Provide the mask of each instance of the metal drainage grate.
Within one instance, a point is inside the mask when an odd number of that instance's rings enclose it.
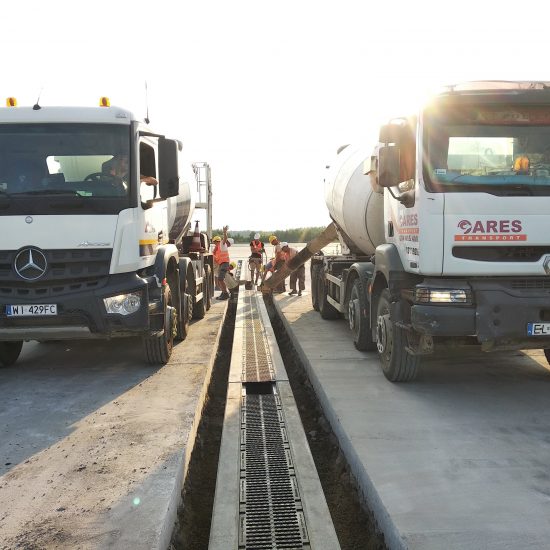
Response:
[[[239,542],[239,548],[251,550],[274,549],[297,550],[310,549],[304,515],[279,399],[276,395],[243,395],[241,414],[241,438]]]
[[[260,315],[258,300],[256,291],[245,291],[244,300],[244,314],[242,358],[242,373],[241,380],[244,382],[264,382],[274,380],[273,366],[266,335]]]

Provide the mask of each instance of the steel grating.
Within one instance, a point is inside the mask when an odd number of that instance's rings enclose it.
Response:
[[[243,312],[244,320],[243,326],[242,369],[242,375],[241,380],[244,382],[268,382],[274,380],[274,374],[272,361],[268,342],[263,324],[261,319],[257,294],[255,291],[245,291]]]
[[[239,548],[250,550],[276,549],[295,550],[310,549],[304,515],[289,444],[286,434],[281,406],[278,396],[274,394],[243,395],[242,402],[241,427],[240,501]]]

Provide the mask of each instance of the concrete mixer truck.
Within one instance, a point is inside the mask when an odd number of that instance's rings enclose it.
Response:
[[[422,355],[459,346],[475,346],[484,351],[535,348],[542,349],[550,361],[550,82],[473,82],[449,87],[436,96],[414,116],[392,120],[380,128],[378,142],[372,148],[342,147],[325,177],[326,205],[338,229],[342,255],[315,255],[311,261],[312,303],[325,320],[342,316],[348,320],[356,348],[363,350],[377,350],[385,376],[392,381],[408,381],[416,375]]]
[[[204,317],[213,293],[212,259],[206,234],[189,233],[195,203],[196,183],[192,168],[182,160],[182,143],[155,131],[124,109],[110,106],[105,97],[98,107],[17,107],[14,99],[8,100],[8,107],[0,108],[0,366],[12,365],[19,356],[23,341],[37,341],[139,336],[143,339],[146,358],[154,365],[168,362],[175,341],[186,338],[190,319]]]

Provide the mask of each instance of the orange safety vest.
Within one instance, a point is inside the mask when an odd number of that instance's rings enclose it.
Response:
[[[230,259],[229,256],[229,252],[226,250],[221,250],[221,246],[220,243],[216,243],[216,245],[213,252],[213,256],[216,264],[220,265],[223,263],[229,263]]]
[[[263,245],[261,241],[258,241],[254,240],[251,242],[251,246],[253,253],[257,253],[260,254],[262,253]]]

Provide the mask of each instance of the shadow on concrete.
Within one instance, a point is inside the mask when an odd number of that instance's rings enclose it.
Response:
[[[39,343],[35,342],[25,342],[20,360],[13,366],[0,369],[0,477],[31,456],[61,440],[74,431],[74,426],[77,422],[142,382],[156,372],[160,368],[148,365],[145,361],[141,340],[136,338],[107,341],[74,341]]]

